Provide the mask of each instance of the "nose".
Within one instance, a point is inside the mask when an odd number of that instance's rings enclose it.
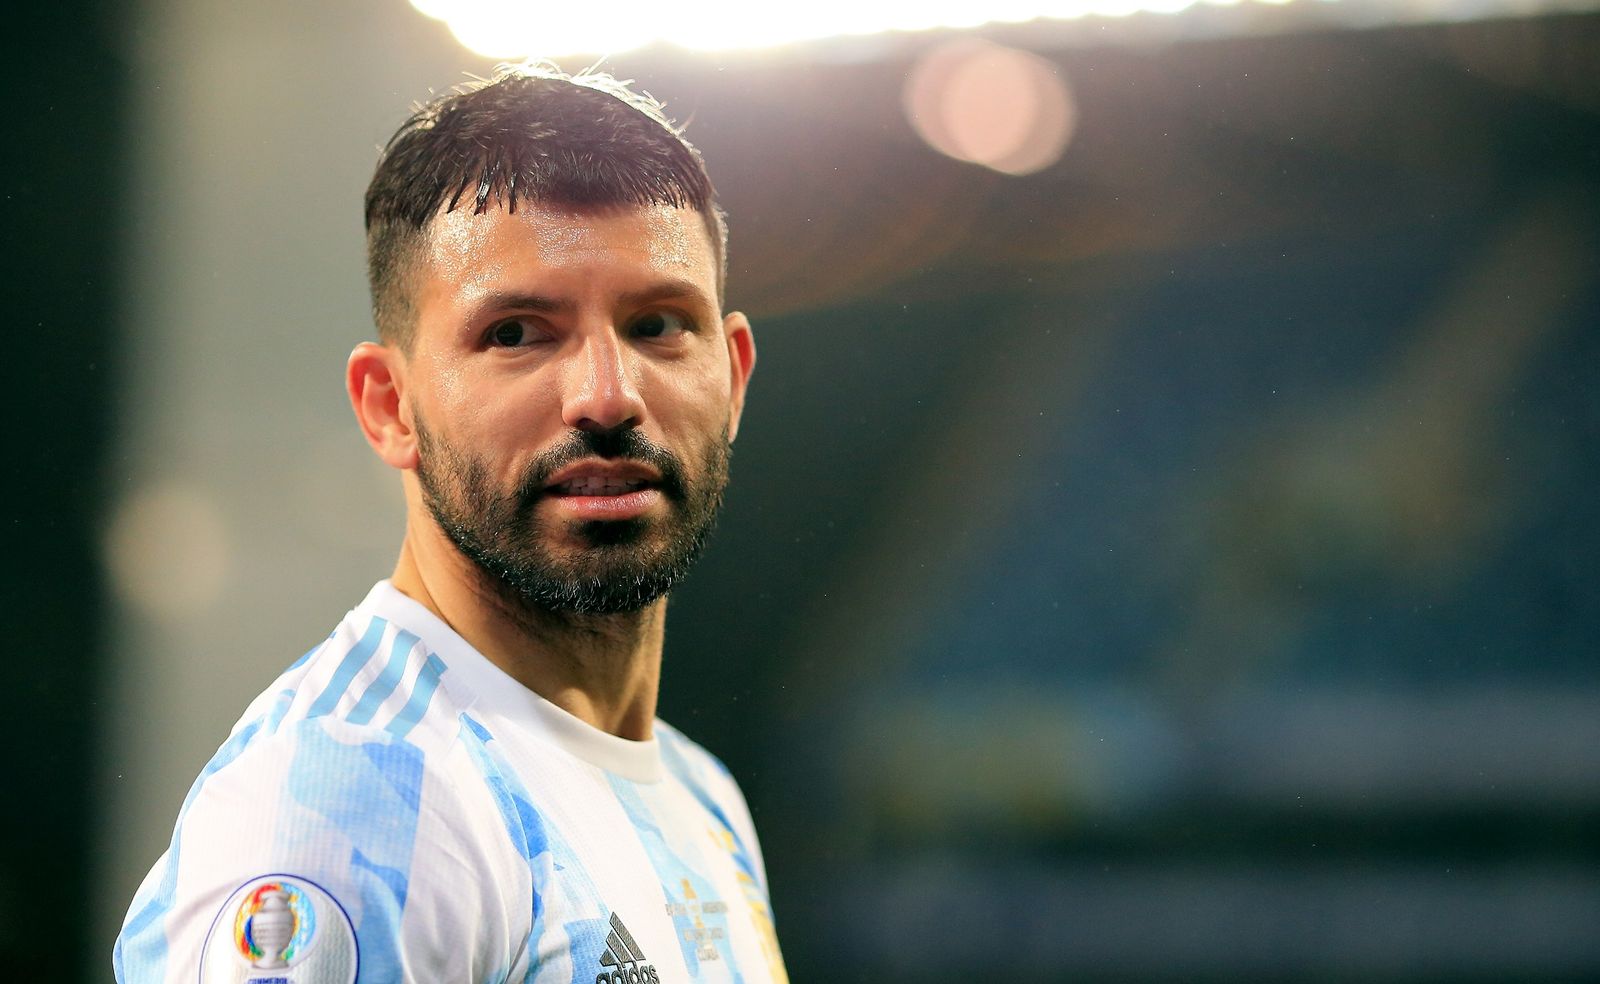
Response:
[[[613,330],[591,332],[583,339],[581,348],[571,361],[565,382],[565,393],[562,406],[563,422],[569,427],[589,431],[609,431],[640,426],[645,408],[637,386],[635,356]]]

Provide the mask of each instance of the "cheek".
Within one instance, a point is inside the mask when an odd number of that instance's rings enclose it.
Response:
[[[416,390],[420,397],[421,410],[431,421],[435,417],[456,421],[463,406],[471,405],[468,395],[469,387],[465,372],[459,363],[434,355],[417,358],[413,379],[417,379]]]
[[[503,478],[519,468],[530,441],[547,440],[552,415],[558,413],[550,399],[551,388],[538,378],[524,374],[496,373],[492,367],[454,365],[441,367],[431,382],[431,405],[421,408],[430,425],[444,430],[457,445],[487,465],[491,472]]]
[[[535,410],[537,401],[532,398],[542,391],[536,380],[524,373],[504,372],[490,361],[443,364],[437,367],[434,383],[434,391],[441,410],[449,414],[451,419],[466,428],[499,426],[507,416],[525,415]]]
[[[653,412],[667,430],[682,430],[689,438],[701,438],[720,429],[729,416],[729,383],[725,374],[709,363],[699,371],[687,373],[669,371],[662,373],[655,386],[657,395]]]

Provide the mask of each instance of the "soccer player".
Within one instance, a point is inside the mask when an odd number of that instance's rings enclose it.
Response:
[[[288,669],[251,704],[188,794],[170,844],[135,896],[113,955],[120,982],[347,983],[785,981],[771,919],[761,851],[737,784],[715,758],[655,717],[667,595],[700,553],[720,504],[755,352],[747,318],[722,312],[725,223],[699,154],[665,121],[659,105],[611,80],[523,68],[433,101],[406,121],[384,151],[365,199],[370,283],[379,342],[359,344],[346,367],[349,398],[369,444],[401,476],[408,516],[398,563],[318,646]]]

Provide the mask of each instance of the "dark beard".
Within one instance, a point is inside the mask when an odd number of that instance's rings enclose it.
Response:
[[[632,430],[597,432],[573,430],[563,442],[531,461],[513,491],[504,495],[492,487],[482,462],[437,439],[415,416],[418,441],[417,478],[426,506],[447,537],[485,576],[485,582],[514,614],[536,616],[542,613],[609,615],[639,611],[667,593],[687,574],[711,535],[722,500],[731,452],[726,426],[707,451],[699,475],[689,476],[677,456]],[[661,472],[658,488],[670,507],[666,520],[573,521],[567,530],[588,547],[576,560],[561,559],[549,549],[550,531],[535,512],[551,477],[562,468],[587,457],[643,462]]]

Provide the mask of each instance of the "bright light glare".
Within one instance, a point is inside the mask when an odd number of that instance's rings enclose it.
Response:
[[[460,42],[483,57],[509,58],[615,54],[660,41],[699,51],[770,47],[818,38],[886,32],[972,27],[991,22],[1021,22],[1036,19],[1073,19],[1091,15],[1122,16],[1141,11],[1175,13],[1200,2],[1229,6],[1240,0],[1003,0],[985,5],[968,0],[811,0],[796,4],[756,5],[744,0],[708,0],[667,4],[648,0],[618,0],[592,5],[545,3],[528,0],[410,0],[424,15],[445,21]],[[1289,0],[1255,0],[1280,4]]]

